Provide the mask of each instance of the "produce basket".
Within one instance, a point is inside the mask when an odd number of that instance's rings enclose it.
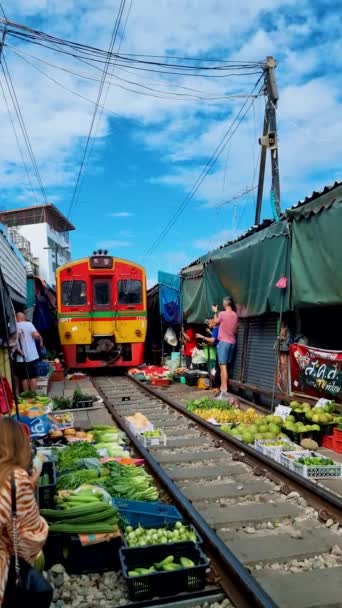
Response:
[[[167,442],[167,438],[165,433],[162,431],[160,431],[160,435],[158,436],[147,437],[140,433],[136,434],[137,437],[142,443],[146,448],[161,445],[166,446]]]
[[[158,546],[152,546],[144,548],[124,549],[120,549],[120,559],[122,572],[127,584],[129,597],[133,601],[137,601],[150,598],[170,595],[174,595],[181,592],[189,592],[203,589],[205,585],[206,574],[206,570],[209,564],[208,559],[199,547],[191,543],[179,543],[172,547],[172,553],[170,553],[170,546],[166,545]],[[170,555],[174,555],[174,562],[177,563],[181,557],[186,557],[194,562],[196,565],[190,568],[183,568],[173,571],[161,571],[134,577],[128,576],[128,572],[140,567],[148,568],[161,561]]]
[[[122,517],[127,523],[129,525],[135,527],[140,525],[144,527],[154,527],[165,524],[175,523],[183,518],[175,506],[157,502],[150,503],[142,501],[136,501],[117,498],[112,498],[112,504],[118,508]]]
[[[285,459],[291,463],[287,462],[287,469],[288,468],[298,474],[306,478],[317,479],[337,479],[342,477],[342,464],[336,463],[329,465],[305,465],[294,461],[301,457],[312,457],[317,456],[317,453],[309,451],[296,452],[298,453],[293,452],[290,456],[288,453],[285,457],[284,453],[280,462],[286,466],[285,462],[283,462]]]
[[[118,571],[120,567],[119,551],[122,545],[122,539],[120,535],[108,541],[83,546],[78,535],[71,535],[68,538],[65,548],[65,569],[68,574],[73,574],[77,575],[95,573],[102,573],[108,571]]]
[[[54,505],[54,498],[56,491],[56,470],[55,465],[53,461],[48,461],[43,463],[40,481],[45,475],[49,477],[49,484],[38,484],[38,499],[40,508],[52,508]]]
[[[288,439],[282,437],[282,443],[287,445],[272,445],[272,441],[276,442],[276,440],[255,440],[254,445],[255,450],[276,461],[280,463],[280,457],[282,452],[298,451],[302,450],[300,446],[292,442]]]
[[[72,402],[72,409],[79,409],[88,408],[92,406],[94,401],[93,397],[88,399],[86,399]]]
[[[168,386],[170,383],[170,379],[168,378],[151,378],[148,383],[152,386]]]
[[[189,523],[184,520],[180,519],[179,521],[185,526],[191,530],[196,536],[196,544],[202,544],[203,540],[193,525]],[[174,530],[175,526],[175,521],[165,524],[165,522],[159,522],[154,525],[152,529],[157,529],[166,527],[169,531]],[[155,544],[157,543],[146,545],[147,546],[161,546],[168,545],[171,555],[173,550],[173,545],[178,545],[179,542],[193,542],[189,540],[190,541],[174,541],[165,543]],[[127,535],[128,534],[124,533],[124,543],[125,547],[129,547],[127,540]],[[147,529],[151,529],[153,526],[146,526]],[[135,548],[134,546],[130,548]]]

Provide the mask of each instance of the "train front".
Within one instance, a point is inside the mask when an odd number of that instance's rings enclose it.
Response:
[[[143,362],[147,324],[146,301],[146,278],[144,269],[132,262],[112,257],[105,252],[99,251],[90,257],[67,264],[57,269],[57,294],[59,334],[64,353],[66,368],[95,368],[107,366],[121,367],[136,366]]]

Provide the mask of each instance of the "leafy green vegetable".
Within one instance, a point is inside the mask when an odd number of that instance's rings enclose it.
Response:
[[[158,499],[158,491],[154,485],[153,478],[147,474],[143,467],[138,467],[134,465],[125,465],[115,462],[108,462],[105,466],[109,471],[109,475],[105,477],[101,477],[96,483],[105,489],[111,496],[116,497],[124,498],[132,500],[140,500],[153,501]]]
[[[62,449],[58,450],[58,458],[57,467],[59,471],[71,468],[75,461],[82,458],[94,457],[98,456],[96,448],[88,443],[86,442],[80,441],[72,444]]]
[[[89,470],[84,470],[76,471],[64,474],[57,478],[57,485],[56,483],[57,490],[75,489],[86,483],[93,483],[98,477],[98,471],[91,469]]]
[[[53,401],[53,406],[54,410],[58,410],[69,409],[73,406],[70,399],[66,397],[54,397],[52,401]]]
[[[186,403],[186,407],[189,411],[193,411],[197,409],[207,410],[213,408],[225,410],[232,410],[233,406],[229,402],[225,401],[220,401],[208,398],[209,397],[201,397],[200,399],[190,400]]]

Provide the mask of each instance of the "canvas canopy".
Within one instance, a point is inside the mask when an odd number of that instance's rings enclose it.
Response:
[[[276,284],[282,275],[289,277],[289,230],[287,221],[282,221],[271,225],[265,229],[230,245],[217,250],[202,257],[197,265],[188,267],[182,271],[183,286],[183,310],[185,318],[190,322],[202,322],[207,317],[212,315],[211,308],[212,304],[221,304],[223,297],[228,295],[233,297],[237,305],[239,316],[246,317],[261,315],[268,311],[278,313],[282,307],[284,312],[289,309],[289,289],[284,291],[277,288]]]

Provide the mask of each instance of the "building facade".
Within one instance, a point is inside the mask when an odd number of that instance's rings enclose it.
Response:
[[[71,256],[69,232],[75,228],[64,215],[52,204],[47,204],[7,211],[0,213],[0,219],[8,228],[15,242],[27,261],[31,264],[34,275],[38,269],[38,275],[52,287],[56,286],[55,273],[58,266],[70,261]]]

